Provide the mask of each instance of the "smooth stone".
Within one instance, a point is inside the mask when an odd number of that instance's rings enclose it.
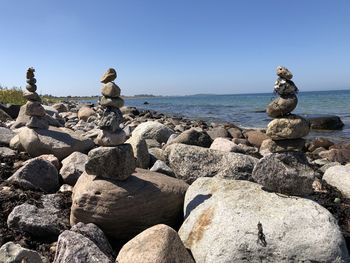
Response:
[[[84,173],[80,176],[73,190],[71,214],[71,226],[78,222],[93,223],[99,226],[106,235],[119,239],[130,239],[144,230],[156,224],[166,224],[173,227],[177,226],[182,217],[183,198],[187,189],[188,185],[182,181],[171,177],[137,168],[135,172],[126,181],[119,181],[110,179],[106,180],[98,178],[97,176]]]
[[[276,73],[279,77],[290,80],[293,78],[293,74],[285,67],[281,66],[278,66],[276,70]]]
[[[69,263],[73,262],[80,263],[78,262],[99,263],[112,263],[113,261],[111,258],[101,251],[99,247],[92,241],[88,238],[82,234],[69,230],[65,230],[58,238],[55,257],[53,263]]]
[[[48,195],[43,195],[40,200],[43,205],[36,205],[25,203],[15,207],[9,215],[7,220],[7,224],[9,228],[14,229],[27,233],[32,236],[44,238],[44,237],[52,239],[53,237],[57,238],[60,233],[66,229],[65,227],[68,223],[68,218],[66,218],[62,212],[61,207],[62,198],[63,198],[61,194],[52,194]],[[66,224],[62,223],[66,220]]]
[[[16,153],[15,151],[11,149],[6,147],[1,147],[0,145],[0,157],[5,158],[11,158],[15,157]]]
[[[207,133],[211,138],[212,140],[216,140],[215,139],[220,137],[227,138],[229,137],[229,133],[227,131],[224,127],[217,127],[213,128],[207,131]]]
[[[7,179],[7,181],[17,184],[26,189],[34,190],[38,190],[42,191],[46,193],[52,193],[56,192],[59,188],[59,178],[57,170],[55,166],[48,161],[44,160],[40,158],[34,158],[25,162],[23,166],[16,171],[12,176]]]
[[[4,145],[7,146],[9,145],[12,138],[16,136],[16,134],[10,129],[4,127],[0,127],[0,145]]]
[[[41,102],[41,97],[35,92],[24,91],[23,93],[23,97],[28,100],[32,101],[36,101]]]
[[[43,263],[42,259],[39,253],[33,250],[31,250],[24,248],[19,245],[12,242],[6,242],[0,249],[0,262],[5,263]]]
[[[126,180],[135,170],[136,166],[136,162],[134,157],[132,148],[130,144],[122,144],[115,147],[99,147],[92,150],[87,154],[89,159],[85,166],[85,170],[88,174],[95,175],[101,178],[109,179],[122,180]]]
[[[350,198],[350,166],[336,165],[327,169],[324,174],[322,179],[326,181],[329,184],[337,188],[346,198]]]
[[[290,115],[287,117],[272,120],[268,125],[266,133],[267,137],[268,136],[273,140],[297,139],[305,136],[309,134],[310,128],[310,123],[305,119],[297,115]]]
[[[311,124],[311,129],[318,130],[340,130],[344,127],[344,123],[342,121],[339,116],[322,114],[318,114],[320,115],[305,115],[305,117]]]
[[[312,140],[308,147],[308,150],[312,152],[313,151],[320,147],[327,149],[331,146],[335,144],[334,143],[326,138],[320,137]]]
[[[26,82],[31,85],[37,84],[35,83],[37,82],[36,78],[32,77],[31,78],[27,78]]]
[[[49,125],[49,124],[46,118],[41,117],[37,116],[30,116],[29,120],[26,125],[26,127],[34,129],[48,129]]]
[[[148,150],[147,144],[145,140],[142,137],[132,136],[125,142],[128,143],[132,146],[134,156],[136,159],[136,167],[142,168],[146,169],[149,168],[150,162],[150,156]]]
[[[277,94],[281,96],[281,97],[294,95],[298,92],[298,88],[296,86],[293,81],[281,78],[278,78],[275,83],[274,90]]]
[[[26,74],[26,78],[29,79],[34,78],[34,74],[35,70],[33,67],[29,67],[31,68],[28,68]]]
[[[69,156],[62,160],[62,167],[60,170],[60,174],[62,178],[64,183],[74,186],[79,177],[85,170],[85,165],[88,161],[89,159],[87,155],[83,153],[79,152],[73,152],[73,153],[69,155]]]
[[[231,141],[227,138],[217,137],[213,142],[210,147],[210,149],[215,150],[226,152],[237,152],[238,148],[239,148],[238,145]]]
[[[96,113],[92,108],[84,106],[85,107],[81,107],[78,112],[78,116],[79,120],[82,120],[87,121],[89,117],[96,115]]]
[[[172,177],[175,177],[175,175],[173,171],[171,169],[164,161],[158,160],[157,160],[150,169],[150,171],[155,172],[161,173]]]
[[[115,69],[111,68],[109,68],[106,73],[105,72],[100,81],[105,84],[109,82],[113,81],[117,78],[117,74]]]
[[[235,138],[241,138],[243,137],[242,130],[238,128],[234,127],[230,128],[226,131],[229,133],[230,137]]]
[[[161,224],[149,228],[136,236],[123,246],[118,255],[116,262],[121,263],[133,263],[137,262],[148,263],[162,262],[187,263],[194,263],[194,261],[186,249],[176,231],[167,225]]]
[[[151,159],[154,158],[157,160],[161,160],[165,162],[166,160],[166,158],[164,150],[163,150],[159,148],[149,148],[148,151],[150,155]]]
[[[124,106],[124,100],[122,98],[118,97],[114,98],[110,98],[103,96],[102,96],[99,102],[100,105],[104,107],[120,108]]]
[[[259,150],[259,153],[263,156],[265,156],[271,153],[277,153],[293,151],[299,152],[297,151],[302,151],[305,145],[306,140],[301,138],[299,139],[279,140],[277,140],[267,139],[263,141]]]
[[[38,87],[34,84],[30,84],[26,85],[26,90],[30,92],[36,92],[37,88]]]
[[[121,90],[120,89],[114,82],[108,82],[102,86],[101,92],[103,96],[114,98],[119,97],[120,95]]]
[[[298,101],[297,97],[294,94],[293,96],[285,97],[286,98],[279,97],[273,100],[267,107],[266,111],[268,115],[269,116],[273,118],[281,117],[286,115],[290,113],[296,108]]]
[[[259,148],[264,140],[269,139],[269,137],[264,132],[257,130],[245,130],[243,134],[250,144],[254,146]]]
[[[199,178],[189,187],[185,197],[184,211],[186,218],[179,231],[179,235],[186,247],[190,249],[196,262],[216,263],[221,262],[326,262],[334,263],[350,261],[344,238],[336,220],[328,210],[315,202],[307,199],[295,197],[289,198],[262,190],[260,185],[248,181],[228,180],[217,178]],[[258,223],[261,223],[261,230],[259,235]]]
[[[121,129],[118,130],[114,132],[111,132],[107,130],[99,130],[97,136],[94,141],[95,143],[96,144],[100,146],[117,146],[122,144],[125,143],[126,139],[126,135],[124,131]]]
[[[67,105],[64,103],[56,103],[51,106],[58,111],[58,113],[64,112],[68,112],[68,105]]]
[[[31,116],[37,116],[41,117],[45,116],[46,113],[44,108],[41,104],[40,102],[34,101],[29,101],[25,104],[26,110],[26,115]]]
[[[263,186],[265,190],[290,195],[305,196],[313,193],[313,189],[312,185],[315,179],[315,173],[308,161],[304,153],[298,152],[288,152],[284,153],[274,153],[266,156],[259,160],[253,170],[252,177],[255,181]]]
[[[166,148],[166,154],[168,157],[169,166],[174,172],[177,178],[181,179],[189,183],[191,183],[200,177],[216,177],[246,180],[251,179],[251,174],[255,165],[258,161],[258,159],[247,155],[232,152],[228,153],[196,146],[180,144],[172,144]]]
[[[319,156],[328,160],[331,162],[338,162],[342,164],[344,164],[350,161],[350,150],[348,149],[332,149],[324,151],[323,151],[319,153]]]
[[[167,142],[167,143],[166,147],[171,144],[177,143],[181,143],[183,144],[199,146],[209,148],[213,140],[212,139],[207,132],[203,131],[199,131],[194,128],[185,131],[180,134],[173,139],[172,138],[171,142]]]
[[[143,123],[142,123],[137,126],[132,133],[132,136],[135,136],[140,137],[146,139],[154,139],[158,141],[160,143],[166,143],[171,134],[175,132],[163,124],[160,123],[155,121],[148,121]]]
[[[94,147],[93,141],[82,136],[76,133],[69,129],[65,128],[59,128],[51,126],[47,129],[38,129],[34,130],[26,127],[21,128],[20,132],[18,134],[20,143],[27,153],[34,157],[39,156],[43,154],[53,154],[60,160],[64,159],[72,153],[76,151],[85,153]]]

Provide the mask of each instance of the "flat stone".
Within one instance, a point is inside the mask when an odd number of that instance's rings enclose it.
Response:
[[[191,183],[200,177],[216,177],[246,180],[251,179],[251,174],[255,165],[258,161],[258,159],[244,154],[231,152],[229,153],[205,148],[201,147],[181,144],[172,144],[166,148],[166,154],[168,157],[168,162],[170,167],[174,172],[177,178],[179,178],[189,183]]]
[[[118,97],[114,98],[110,98],[103,96],[102,96],[99,102],[100,105],[104,107],[120,108],[124,106],[124,100],[122,98]]]
[[[350,261],[344,238],[336,220],[328,210],[315,202],[307,199],[295,197],[289,198],[262,190],[260,185],[248,181],[230,180],[215,178],[198,178],[189,188],[186,193],[184,211],[186,218],[179,231],[179,235],[186,247],[190,249],[196,262],[216,263],[221,262],[326,262],[334,263]],[[261,231],[257,228],[260,222]]]
[[[276,153],[268,155],[259,160],[259,161],[254,168],[252,175],[253,179],[258,183],[264,186],[265,190],[291,195],[305,196],[314,192],[312,185],[315,179],[315,174],[304,153],[298,152],[287,152],[285,153]]]
[[[263,156],[267,155],[271,153],[279,153],[284,152],[295,151],[297,152],[302,151],[305,145],[306,140],[301,138],[299,139],[279,140],[277,140],[267,139],[263,141],[259,150],[259,153]]]
[[[89,174],[96,175],[99,177],[108,179],[125,180],[135,171],[136,166],[136,162],[134,157],[132,148],[130,144],[123,144],[115,147],[99,147],[94,149],[90,151],[88,155],[89,159],[85,166],[85,171]]]
[[[132,263],[137,262],[148,263],[163,262],[194,263],[194,261],[186,249],[176,231],[168,226],[160,224],[147,229],[135,237],[123,246],[118,255],[117,260],[118,263]]]
[[[23,93],[23,97],[28,100],[32,101],[36,101],[41,102],[41,99],[39,95],[35,92],[24,91]]]
[[[101,91],[102,95],[107,97],[116,98],[120,96],[120,92],[121,92],[120,88],[113,82],[109,82],[105,84],[102,87]]]
[[[183,201],[188,185],[182,181],[171,177],[141,169],[136,169],[136,172],[131,175],[126,181],[120,181],[111,179],[105,180],[94,175],[83,173],[79,178],[74,188],[72,197],[71,220],[71,226],[79,222],[93,223],[99,226],[106,235],[119,239],[130,239],[144,230],[157,224],[165,224],[174,227],[179,224],[182,218],[182,213]]]
[[[273,140],[297,139],[305,136],[309,134],[310,128],[310,123],[305,119],[297,115],[289,115],[289,116],[272,120],[268,125],[266,133],[267,137],[268,136]]]
[[[49,125],[49,123],[46,118],[41,117],[37,116],[30,116],[29,120],[26,125],[26,127],[34,129],[48,129]]]
[[[297,97],[294,95],[286,97],[285,98],[279,97],[274,100],[267,106],[267,110],[266,111],[269,116],[273,118],[281,117],[286,115],[290,113],[296,108],[298,101]]]
[[[34,84],[30,84],[26,85],[26,87],[27,91],[32,92],[36,92],[37,88],[38,87]]]

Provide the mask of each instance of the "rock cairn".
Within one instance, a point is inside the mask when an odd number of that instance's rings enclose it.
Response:
[[[275,83],[274,90],[278,97],[267,106],[267,114],[274,119],[268,125],[266,133],[272,140],[281,143],[283,140],[284,148],[293,149],[293,147],[286,147],[294,144],[298,145],[298,150],[302,149],[301,143],[303,147],[305,141],[301,138],[308,134],[310,130],[310,125],[308,121],[300,116],[292,114],[291,113],[296,107],[298,102],[297,95],[298,89],[292,80],[293,75],[286,67],[279,66],[276,71],[278,78]]]
[[[126,133],[119,127],[123,120],[123,116],[119,108],[121,108],[124,104],[124,100],[120,96],[120,89],[114,82],[117,76],[115,69],[111,68],[102,76],[101,81],[103,83],[102,90],[102,96],[99,102],[101,107],[98,113],[99,117],[96,123],[100,130],[98,135],[95,140],[95,143],[101,146],[116,146],[124,143],[126,139]]]
[[[24,98],[28,100],[26,104],[25,105],[25,114],[29,116],[30,117],[28,122],[27,122],[26,126],[30,128],[48,128],[48,123],[47,121],[43,121],[43,119],[46,114],[45,110],[41,103],[41,99],[40,97],[36,92],[37,88],[36,83],[36,79],[34,74],[35,70],[33,67],[29,67],[26,74],[27,82],[26,89],[23,93]]]

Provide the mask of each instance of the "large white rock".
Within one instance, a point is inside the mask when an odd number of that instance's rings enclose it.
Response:
[[[140,123],[142,124],[138,125],[132,133],[132,136],[144,138],[142,139],[154,139],[158,141],[160,143],[166,143],[168,139],[168,138],[175,132],[166,126],[158,122],[154,121],[147,121],[149,122]]]
[[[159,224],[147,229],[136,236],[123,246],[118,255],[117,260],[118,263],[133,263],[137,262],[148,263],[162,262],[185,263],[194,263],[192,258],[184,246],[176,231],[167,225]]]
[[[186,193],[184,211],[187,218],[179,230],[179,234],[186,247],[190,249],[197,263],[226,262],[346,262],[350,260],[344,239],[335,219],[328,210],[310,200],[296,197],[288,198],[269,192],[263,191],[260,185],[247,181],[231,180],[216,178],[199,178],[191,185]],[[259,231],[257,226],[260,221],[263,235],[258,235]]]
[[[176,177],[184,180],[189,183],[191,183],[199,177],[216,177],[238,179],[250,179],[252,171],[259,159],[243,154],[230,152],[229,153],[196,146],[175,143],[166,148],[166,153],[168,156],[169,165],[174,172]]]
[[[69,129],[65,128],[59,128],[50,126],[49,129],[36,129],[36,130],[25,127],[22,128],[18,134],[20,143],[23,148],[33,157],[39,156],[43,154],[52,154],[61,160],[76,151],[83,152],[87,152],[94,147],[93,141],[78,134]]]
[[[323,178],[327,183],[337,188],[338,188],[345,197],[350,198],[350,166],[348,166],[337,165],[329,168],[325,171]]]

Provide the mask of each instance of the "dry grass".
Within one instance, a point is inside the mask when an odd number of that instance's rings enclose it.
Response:
[[[23,97],[23,93],[21,89],[17,87],[14,87],[10,89],[5,87],[0,86],[0,103],[5,103],[3,104],[9,103],[11,104],[22,105],[26,103],[26,99],[24,98]]]

